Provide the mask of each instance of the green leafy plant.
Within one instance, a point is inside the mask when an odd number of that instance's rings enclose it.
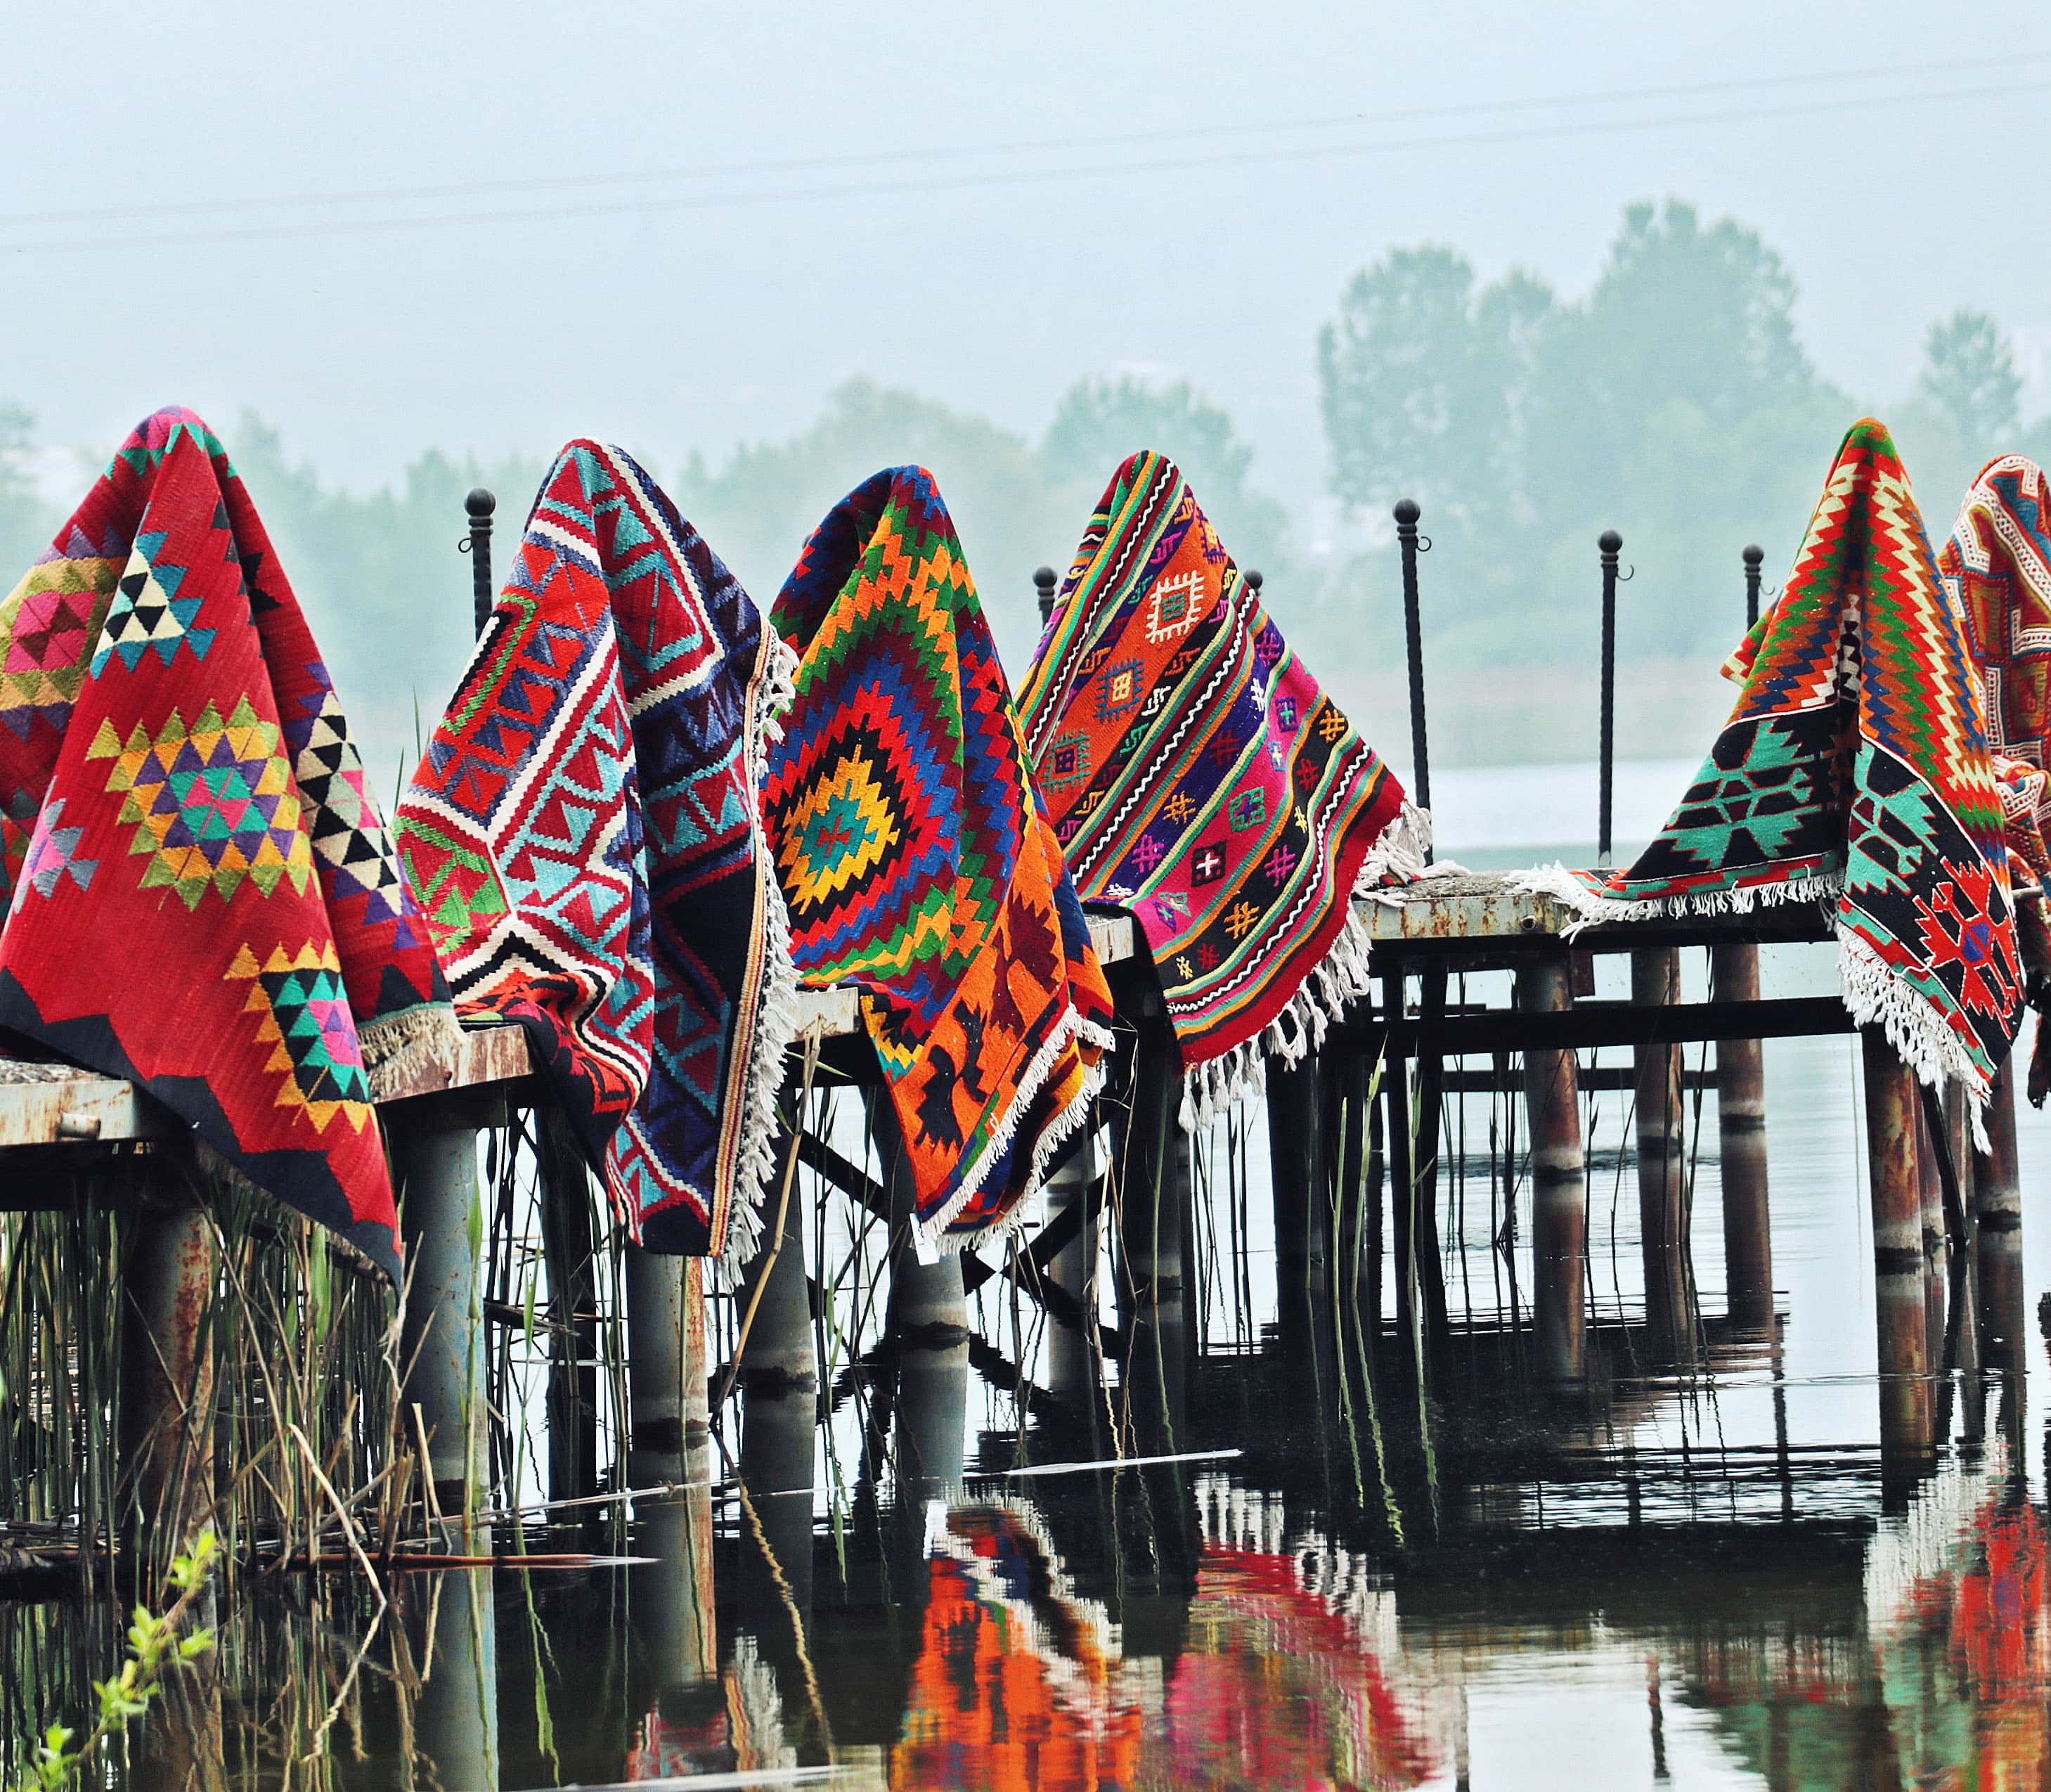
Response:
[[[128,1653],[118,1673],[94,1684],[99,1710],[93,1727],[80,1739],[76,1730],[54,1723],[45,1731],[22,1775],[14,1783],[14,1792],[58,1792],[71,1785],[106,1743],[145,1713],[170,1674],[191,1665],[214,1647],[213,1631],[199,1628],[186,1634],[186,1624],[204,1594],[219,1548],[215,1532],[207,1528],[171,1563],[167,1582],[177,1596],[161,1615],[139,1604],[128,1632]]]

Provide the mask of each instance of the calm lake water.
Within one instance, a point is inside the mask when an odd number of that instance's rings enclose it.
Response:
[[[656,1560],[605,1571],[412,1576],[381,1623],[357,1594],[320,1608],[304,1587],[268,1592],[229,1618],[219,1683],[156,1719],[127,1782],[538,1787],[657,1781],[914,1787],[2005,1788],[2051,1786],[2051,1613],[2047,1611],[2045,1348],[2034,1315],[2051,1277],[2051,1223],[2033,1199],[2025,1217],[2030,1330],[2022,1371],[1948,1387],[1943,1461],[1912,1492],[1881,1484],[1871,1258],[1856,1041],[1837,1037],[1767,1045],[1776,1326],[1740,1335],[1725,1325],[1714,1096],[1701,1104],[1692,1237],[1707,1357],[1680,1370],[1648,1360],[1624,1094],[1590,1097],[1590,1298],[1612,1380],[1588,1402],[1550,1404],[1526,1380],[1503,1330],[1513,1263],[1490,1246],[1502,1216],[1486,1164],[1509,1104],[1481,1094],[1460,1103],[1445,1148],[1469,1168],[1446,1223],[1447,1283],[1459,1340],[1421,1422],[1405,1379],[1386,1375],[1376,1410],[1344,1405],[1262,1341],[1276,1308],[1264,1133],[1256,1116],[1238,1178],[1221,1137],[1199,1150],[1218,1236],[1229,1236],[1243,1194],[1247,1277],[1235,1288],[1212,1255],[1201,1298],[1215,1350],[1197,1368],[1180,1463],[1019,1476],[1011,1469],[1088,1459],[1103,1432],[1021,1414],[1012,1393],[976,1375],[962,1393],[902,1385],[896,1437],[886,1433],[887,1387],[844,1400],[830,1428],[779,1466],[766,1450],[744,1501],[723,1457],[709,1495],[713,1599],[686,1547],[692,1509],[643,1502],[631,1530],[557,1547],[627,1546]],[[1487,810],[1489,780],[1447,777],[1441,850],[1472,865],[1532,860],[1529,803]],[[890,1472],[906,1435],[959,1427],[964,1473],[925,1481]],[[1833,988],[1830,950],[1779,948],[1765,957],[1768,995]],[[1620,812],[1635,833],[1654,826],[1693,766],[1640,771]],[[986,1294],[983,1329],[1037,1376],[1045,1348]],[[2051,1117],[2022,1111],[2025,1187],[2051,1176]],[[88,1649],[93,1626],[74,1613],[35,1647]],[[3,1634],[21,1652],[33,1629],[17,1609]],[[1501,980],[1472,980],[1471,998],[1502,1000]],[[1529,1248],[1514,1263],[1528,1318]]]

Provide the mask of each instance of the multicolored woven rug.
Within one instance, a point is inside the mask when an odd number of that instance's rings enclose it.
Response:
[[[0,1025],[84,1066],[146,1087],[248,1180],[342,1235],[391,1274],[400,1264],[393,1196],[373,1101],[376,1069],[406,1045],[447,1043],[455,1025],[430,944],[400,875],[332,684],[249,496],[213,432],[190,412],[166,409],[143,423],[0,612]]]
[[[2046,849],[2045,827],[2051,820],[2051,485],[2039,465],[2018,455],[1990,461],[1974,480],[1938,557],[1939,573],[1963,619],[1981,691],[2002,807],[2021,949],[2034,1005],[2051,1004],[2051,930],[2046,930],[2042,894],[2051,883],[2051,849]],[[2051,1086],[2051,1029],[2040,1015],[2027,1086],[2032,1102],[2041,1105]]]
[[[791,659],[740,585],[642,468],[619,449],[581,440],[563,449],[540,491],[494,613],[399,810],[399,842],[463,1014],[520,1023],[631,1234],[649,1249],[744,1262],[760,1240],[759,1199],[772,1167],[775,1098],[796,1015],[787,917],[765,849],[757,798],[765,746],[789,694]]]
[[[1724,668],[1743,691],[1702,771],[1660,835],[1631,867],[1607,874],[1552,869],[1523,881],[1572,905],[1586,923],[1672,913],[1713,913],[1792,898],[1833,903],[1846,1006],[1861,1025],[1878,1025],[1924,1082],[1958,1081],[1978,1104],[2016,1036],[2022,991],[1999,796],[1962,612],[1938,574],[1908,479],[1885,425],[1868,418],[1845,436],[1781,597]]]
[[[1980,683],[1983,707],[2002,788],[2003,804],[2018,888],[2051,878],[2043,830],[2051,815],[2051,491],[2043,469],[2024,456],[2007,455],[1990,462],[1974,480],[1938,557],[1938,569],[1953,605],[1960,611]]]
[[[1084,898],[1129,907],[1151,945],[1186,1068],[1185,1124],[1194,1125],[1260,1082],[1265,1054],[1294,1062],[1322,1038],[1326,1022],[1369,988],[1365,933],[1350,911],[1357,890],[1422,871],[1429,821],[1298,659],[1230,558],[1173,462],[1143,452],[1119,467],[1092,519],[1041,642],[1020,704],[1027,746],[1071,872]]]
[[[930,473],[910,467],[878,473],[836,506],[809,539],[775,607],[774,624],[801,655],[795,701],[763,794],[801,974],[811,984],[857,983],[914,1172],[922,1246],[955,1248],[1014,1220],[1054,1145],[1083,1118],[1112,1017],[1110,995],[1055,840],[1035,804],[1007,683],[952,523]]]

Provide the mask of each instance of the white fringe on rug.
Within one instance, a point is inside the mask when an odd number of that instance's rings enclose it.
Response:
[[[1186,1070],[1179,1123],[1186,1131],[1198,1131],[1241,1099],[1264,1093],[1265,1062],[1271,1054],[1292,1066],[1321,1046],[1330,1026],[1348,1007],[1371,994],[1370,929],[1351,906],[1388,882],[1408,883],[1425,875],[1432,828],[1430,813],[1407,801],[1367,853],[1356,878],[1345,924],[1324,959],[1311,972],[1294,997],[1260,1034],[1219,1057],[1191,1066]]]
[[[763,986],[755,1023],[752,1061],[742,1093],[743,1108],[724,1248],[709,1266],[717,1287],[730,1289],[763,1243],[766,1194],[782,1168],[775,1148],[779,1099],[789,1049],[797,1038],[801,1023],[799,972],[793,955],[788,910],[757,802],[751,826],[755,862],[764,879]],[[750,791],[759,794],[767,777],[768,748],[783,738],[783,718],[795,699],[799,657],[764,616],[762,624],[765,663],[751,692],[746,726]]]
[[[1839,945],[1838,968],[1845,1007],[1859,1027],[1878,1027],[1903,1061],[1921,1082],[1936,1090],[1955,1082],[1967,1096],[1975,1146],[1983,1152],[1990,1148],[1984,1116],[1989,1087],[1963,1045],[1931,1004],[1895,972],[1867,941],[1834,915],[1830,914]],[[1513,877],[1514,887],[1553,899],[1572,911],[1574,918],[1561,929],[1568,941],[1595,924],[1752,913],[1760,907],[1806,900],[1832,906],[1846,886],[1842,874],[1811,876],[1777,883],[1643,900],[1620,900],[1603,897],[1565,866],[1558,863]]]
[[[444,1071],[453,1070],[463,1036],[452,1004],[447,1001],[428,1001],[363,1023],[357,1030],[358,1044],[373,1101],[385,1099],[393,1089],[412,1085],[418,1079],[400,1074],[423,1058]]]
[[[1639,900],[1608,898],[1593,890],[1574,872],[1557,861],[1553,865],[1514,874],[1510,882],[1520,890],[1549,898],[1572,910],[1574,918],[1561,930],[1561,937],[1570,941],[1588,927],[1600,924],[1752,913],[1758,908],[1805,900],[1821,904],[1833,901],[1843,890],[1842,874],[1816,874],[1774,883]]]

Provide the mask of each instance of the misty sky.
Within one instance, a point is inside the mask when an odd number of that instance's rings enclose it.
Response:
[[[572,434],[605,435],[660,464],[801,428],[836,381],[868,373],[1037,432],[1065,385],[1086,371],[1190,378],[1229,409],[1259,452],[1254,475],[1306,517],[1321,509],[1324,476],[1311,344],[1347,276],[1392,245],[1438,238],[1467,250],[1486,277],[1522,264],[1572,295],[1591,280],[1627,200],[1677,195],[1756,224],[1794,269],[1806,338],[1828,377],[1875,401],[1906,389],[1930,319],[1961,303],[1990,309],[2016,334],[2032,379],[2029,414],[2051,408],[2051,242],[2033,203],[2051,157],[2051,22],[2011,10],[1997,34],[1964,33],[1963,8],[1692,6],[1076,4],[959,9],[635,4],[462,8],[360,0],[349,6],[9,6],[0,25],[11,127],[0,234],[0,391],[37,413],[41,436],[106,452],[147,409],[175,400],[228,427],[244,405],[262,411],[330,478],[374,485],[426,446],[546,452]],[[311,194],[522,182],[471,195],[312,203]],[[1724,120],[1559,135],[1559,128],[1684,114]],[[173,209],[279,196],[292,204],[226,211]],[[321,233],[412,215],[428,227]],[[603,180],[725,166],[717,178]],[[1066,140],[1077,146],[986,155],[989,147]],[[1718,90],[1632,100],[1650,88]]]

